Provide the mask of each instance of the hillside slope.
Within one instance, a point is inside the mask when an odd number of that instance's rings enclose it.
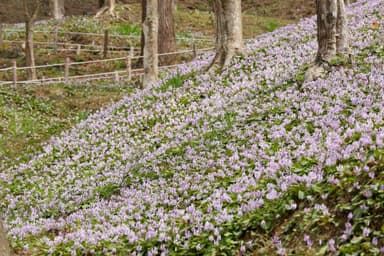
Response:
[[[313,60],[316,49],[315,34],[315,19],[311,18],[257,38],[247,43],[247,55],[234,61],[230,69],[221,74],[210,75],[195,73],[210,62],[212,54],[203,56],[193,63],[179,68],[160,82],[98,112],[60,136],[51,139],[43,154],[37,156],[28,164],[13,167],[0,174],[1,214],[5,216],[12,243],[19,253],[65,255],[154,255],[162,253],[172,255],[287,255],[331,255],[379,255],[384,245],[384,228],[382,220],[384,192],[383,156],[384,120],[383,97],[384,93],[383,46],[384,32],[383,28],[384,0],[361,0],[349,10],[354,59],[353,64],[345,67],[335,66],[326,78],[302,85],[302,76],[306,66]]]

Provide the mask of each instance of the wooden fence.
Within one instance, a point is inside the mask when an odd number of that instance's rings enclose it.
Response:
[[[13,66],[1,69],[0,68],[0,73],[11,73],[11,79],[4,81],[0,81],[0,85],[12,85],[16,86],[18,84],[43,84],[59,82],[69,83],[74,80],[79,80],[83,81],[87,80],[112,79],[117,82],[121,79],[131,80],[135,76],[141,75],[143,73],[143,69],[132,69],[132,61],[143,58],[143,56],[134,56],[134,49],[131,48],[129,55],[125,57],[106,59],[78,62],[71,62],[69,58],[65,59],[64,63],[60,63],[47,65],[43,65],[32,67],[17,67],[16,61],[13,61]],[[110,72],[102,72],[79,75],[71,75],[69,71],[76,66],[82,66],[86,65],[110,62],[118,62],[124,61],[126,68],[112,71]],[[19,80],[19,73],[22,72],[33,69],[51,69],[54,68],[61,68],[63,71],[61,76],[51,77],[45,77],[43,76],[35,80]],[[191,50],[186,50],[162,54],[158,54],[158,56],[165,56],[187,54],[192,54],[195,59],[199,53],[201,53],[213,50],[213,48],[198,49],[195,47]],[[176,67],[181,64],[165,66],[160,66],[159,69],[162,70]]]

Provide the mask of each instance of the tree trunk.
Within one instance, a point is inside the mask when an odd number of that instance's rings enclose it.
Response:
[[[350,52],[349,41],[349,30],[347,22],[347,18],[345,8],[345,4],[343,0],[338,0],[338,9],[337,30],[337,54],[340,55],[347,58]]]
[[[26,32],[25,39],[25,56],[26,66],[31,68],[27,70],[27,78],[30,80],[36,80],[37,76],[36,77],[35,60],[34,56],[33,37],[33,26],[36,19],[37,19],[42,2],[41,0],[29,1],[31,0],[23,0],[24,9],[25,23]]]
[[[2,47],[3,41],[3,25],[0,21],[0,47]]]
[[[338,13],[337,8],[338,4],[336,3],[340,0],[317,0],[317,18],[318,40],[318,45],[317,62],[330,62],[336,55],[337,50],[336,46],[337,42],[336,36],[337,32],[337,15]]]
[[[1,220],[0,223],[0,255],[3,256],[11,256],[11,252],[10,248],[6,235],[6,233],[3,227],[2,222]]]
[[[332,62],[337,56],[345,58],[349,57],[349,33],[346,16],[344,0],[316,0],[317,10],[317,24],[318,50],[316,60],[314,65],[308,69],[305,78],[306,81],[314,80],[325,75],[325,71]]]
[[[146,12],[147,0],[143,0],[141,1],[142,17],[142,24],[144,24],[146,16]],[[141,47],[140,56],[144,56],[144,47],[145,43],[144,32],[142,29],[141,38]],[[143,59],[141,58],[139,58],[135,64],[135,68],[139,68],[143,67]]]
[[[222,68],[228,66],[233,57],[237,55],[241,55],[244,50],[242,30],[242,23],[241,0],[213,0],[213,9],[215,14],[216,20],[216,55],[214,59],[209,68],[209,69],[213,67],[217,64]]]
[[[158,50],[158,0],[147,0],[146,7],[146,16],[145,20],[143,24],[144,40],[145,41],[144,48],[144,74],[143,85],[146,86],[153,82],[157,81],[158,69],[158,54],[157,56]]]
[[[116,0],[106,0],[102,2],[104,3],[104,5],[97,13],[95,17],[99,17],[106,13],[107,12],[109,12],[109,15],[113,17],[116,17],[115,9],[116,5]]]
[[[64,6],[64,0],[51,0],[52,10],[52,15],[55,20],[61,20],[64,16],[64,11],[65,13]]]
[[[27,21],[26,24],[26,30],[25,49],[25,56],[26,66],[31,68],[27,70],[27,76],[28,80],[35,80],[37,79],[35,65],[34,51],[33,38],[33,21]]]
[[[174,0],[158,0],[158,6],[159,22],[158,45],[158,54],[173,52],[177,51],[176,42],[176,36],[175,31],[173,9],[174,11]],[[172,55],[168,56],[160,56],[159,61],[160,65],[170,65],[175,63],[176,59],[176,55]],[[142,22],[144,22],[146,17],[146,0],[142,0]],[[145,43],[144,32],[142,32],[141,37],[141,56],[145,55],[144,54],[144,47]],[[143,66],[143,60],[139,59],[135,65],[137,68]]]
[[[319,46],[317,56],[317,62],[329,62],[338,55],[336,54],[345,55],[349,54],[349,34],[346,15],[345,10],[344,0],[317,0],[317,14],[318,18],[317,22],[318,26],[318,42]]]
[[[176,52],[176,39],[174,23],[174,17],[173,13],[174,5],[174,0],[158,0],[158,4],[159,10],[158,9],[159,17],[159,34],[158,39],[159,49],[159,54],[165,53]],[[168,55],[159,57],[159,61],[160,65],[171,65],[175,63],[177,55]]]

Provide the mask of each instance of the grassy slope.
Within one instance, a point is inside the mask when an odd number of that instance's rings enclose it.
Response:
[[[120,99],[131,91],[128,86],[118,87],[108,87],[102,86],[92,87],[88,85],[84,86],[66,86],[62,84],[57,85],[41,86],[23,86],[16,89],[8,87],[2,87],[0,90],[0,160],[2,167],[13,164],[17,161],[25,161],[29,159],[31,154],[35,154],[39,150],[42,143],[46,141],[53,135],[57,135],[63,130],[67,129],[75,123],[85,119],[92,112],[112,102]]]
[[[106,105],[111,99],[116,100],[125,94],[126,89],[112,88],[113,89],[86,87],[65,87],[58,85],[41,87],[37,86],[15,89],[7,87],[1,88],[0,93],[0,161],[7,165],[12,164],[17,158],[24,159],[29,159],[29,155],[40,148],[41,143],[48,140],[50,136],[55,135],[70,127],[76,117]],[[311,13],[312,5],[290,0],[277,5],[276,1],[266,0],[255,5],[250,1],[245,1],[244,10],[244,35],[246,39],[259,34],[273,30],[280,26],[297,21],[301,17]],[[130,4],[125,6],[119,6],[118,10],[123,20],[117,21],[108,19],[96,21],[92,18],[73,17],[63,23],[65,30],[71,31],[94,32],[102,32],[103,27],[110,27],[115,34],[140,34],[140,4]],[[179,7],[176,13],[176,25],[179,36],[212,36],[213,32],[212,16],[205,1],[179,1]],[[61,62],[67,56],[76,61],[89,60],[100,57],[90,54],[84,54],[80,57],[73,54],[49,54],[45,51],[40,51],[36,60],[38,65]],[[115,67],[103,65],[89,67],[88,70],[109,70]],[[89,39],[78,37],[70,37],[67,41],[90,43]],[[288,5],[301,6],[301,10],[292,13],[286,12]],[[37,29],[53,29],[54,23],[50,22],[46,25],[38,26]],[[0,59],[0,65],[11,66],[11,60],[6,58]],[[25,58],[20,57],[17,65],[22,66]],[[40,38],[38,34],[35,39],[46,41],[48,38]],[[116,42],[117,45],[125,45],[125,42]],[[61,72],[54,69],[51,72]],[[292,11],[298,8],[291,8]]]

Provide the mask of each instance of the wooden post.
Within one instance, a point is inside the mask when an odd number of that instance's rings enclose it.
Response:
[[[115,74],[115,82],[118,83],[120,79],[118,71],[115,71],[114,76]]]
[[[69,57],[66,57],[65,62],[64,74],[64,78],[65,84],[68,84],[69,82],[69,75],[70,61]]]
[[[127,66],[128,80],[129,82],[132,78],[132,61],[134,49],[132,46],[130,49],[130,53],[127,59]]]
[[[55,26],[54,33],[54,53],[57,53],[58,49],[58,26]]]
[[[107,58],[108,54],[109,40],[109,31],[107,28],[104,32],[104,49],[103,54],[104,58]]]
[[[12,73],[13,81],[13,85],[16,86],[17,84],[17,64],[16,60],[13,60],[13,66]]]
[[[81,53],[81,45],[79,44],[78,43],[76,51],[76,55],[80,55]]]
[[[196,45],[194,42],[193,47],[193,53],[194,59],[196,59],[198,55],[197,48],[196,49]]]

